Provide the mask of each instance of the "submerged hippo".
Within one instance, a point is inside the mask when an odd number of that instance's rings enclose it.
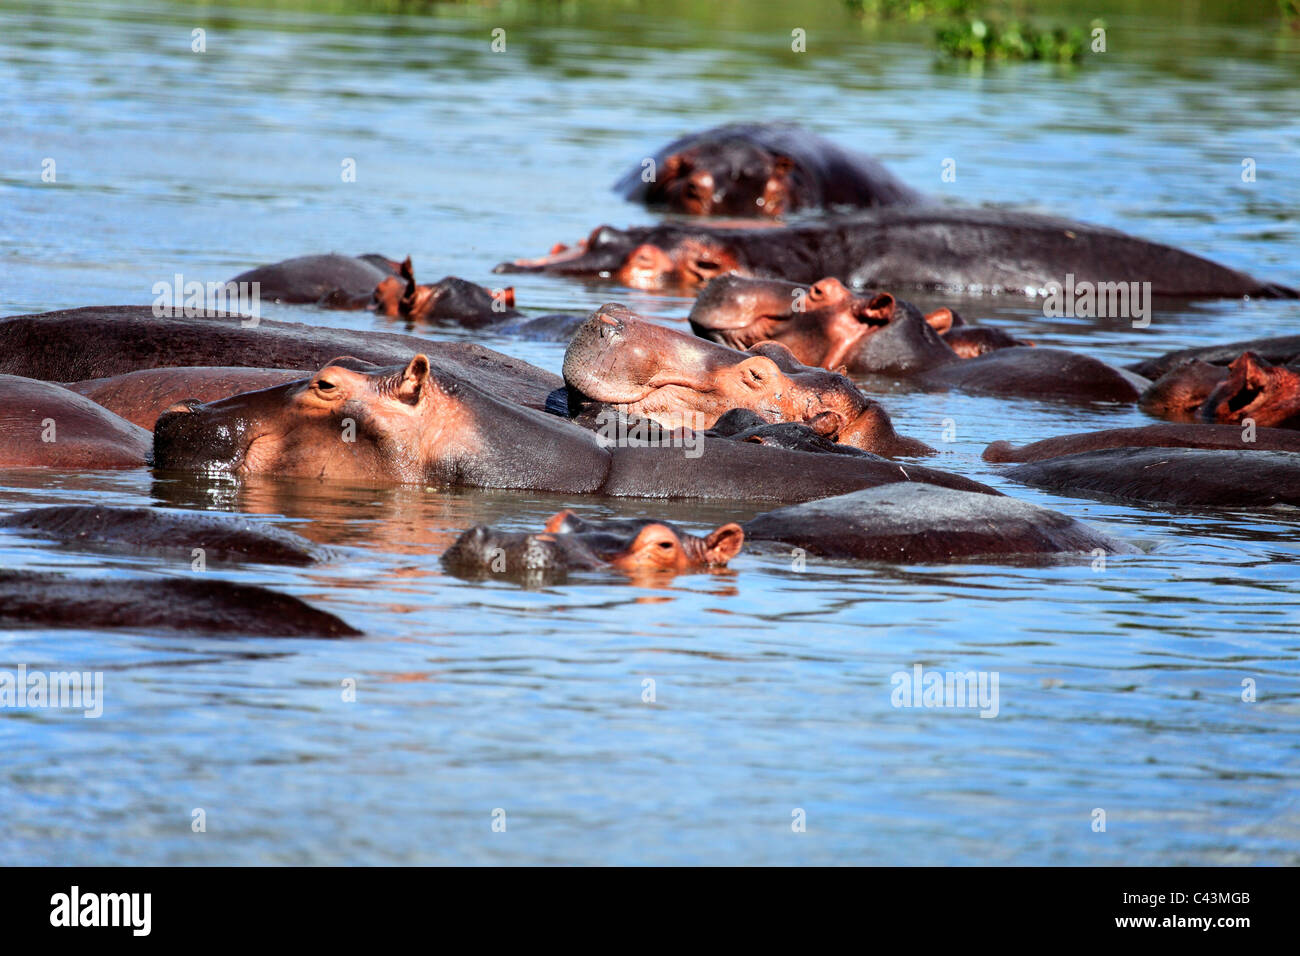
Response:
[[[137,425],[150,430],[161,413],[182,399],[195,398],[201,401],[211,401],[305,377],[310,371],[299,370],[228,367],[179,367],[141,370],[120,375],[66,384],[66,388],[83,396]]]
[[[777,543],[825,558],[916,563],[982,557],[1104,552],[1114,554],[1137,553],[1135,549],[1060,513],[1012,498],[971,494],[920,483],[911,483],[879,487],[785,507],[758,515],[735,529],[753,546]],[[545,529],[556,541],[570,533],[581,536],[606,535],[609,541],[629,541],[644,528],[658,524],[644,519],[589,519],[564,511],[552,518]]]
[[[491,290],[460,278],[448,276],[431,285],[417,285],[409,258],[402,264],[401,273],[405,286],[394,298],[389,287],[377,291],[376,298],[385,300],[376,308],[384,315],[404,319],[412,326],[420,324],[454,324],[464,328],[547,341],[566,341],[584,320],[584,316],[568,314],[525,315],[515,308],[515,295],[513,287]]]
[[[1195,507],[1266,507],[1278,504],[1300,505],[1300,452],[1265,450],[1115,447],[1076,453],[1024,463],[1006,472],[1008,479],[1070,495],[1105,496],[1155,505]]]
[[[798,360],[826,368],[843,367],[848,373],[904,379],[922,388],[941,390],[954,388],[975,393],[1070,401],[1134,402],[1148,383],[1139,376],[1078,353],[1017,343],[963,359],[938,331],[953,329],[952,315],[945,310],[927,317],[914,305],[887,293],[857,297],[837,279],[825,279],[813,284],[802,298],[802,308],[791,307],[800,286],[768,280],[759,282],[731,277],[714,281],[703,291],[690,317],[696,334],[737,345],[766,338],[790,348]]]
[[[1224,367],[1247,351],[1273,364],[1300,364],[1300,335],[1289,336],[1271,337],[1177,350],[1156,357],[1131,364],[1127,368],[1149,379],[1156,380],[1174,368],[1192,360]]]
[[[805,422],[825,438],[887,456],[931,454],[934,450],[923,443],[897,435],[884,409],[859,391],[846,376],[801,364],[781,345],[769,342],[744,353],[646,321],[621,305],[608,304],[597,310],[575,334],[564,356],[563,377],[572,397],[579,403],[594,403],[629,415],[645,417],[669,427],[708,429],[728,410],[740,408],[754,411],[766,422]]]
[[[75,578],[56,573],[0,570],[0,628],[124,629],[135,632],[164,630],[231,636],[334,638],[360,636],[359,632],[334,615],[312,607],[297,598],[257,586],[210,579],[197,575],[191,578],[124,579],[120,578]]]
[[[854,446],[835,442],[821,434],[808,424],[791,422],[768,423],[756,413],[747,409],[732,409],[719,417],[712,427],[704,432],[708,436],[808,452],[860,456],[876,454]]]
[[[1227,366],[1213,365],[1198,359],[1189,359],[1163,373],[1144,390],[1139,398],[1138,405],[1141,410],[1153,416],[1174,422],[1189,423],[1200,421],[1201,408],[1217,386],[1228,377]]]
[[[700,336],[741,350],[769,339],[787,346],[802,362],[831,369],[843,365],[851,372],[909,372],[957,358],[970,358],[1000,348],[1031,345],[997,329],[968,325],[960,315],[945,307],[924,315],[915,305],[886,293],[856,295],[835,278],[823,278],[809,286],[778,279],[760,279],[729,275],[712,280],[698,295],[689,317],[693,331]],[[903,316],[922,320],[938,337],[925,333],[920,324],[896,321]],[[888,336],[876,335],[891,325],[896,325]]]
[[[295,533],[238,515],[164,511],[159,509],[80,505],[67,505],[31,509],[0,518],[0,528],[22,531],[78,545],[113,546],[152,552],[175,552],[189,564],[195,549],[202,549],[204,562],[251,562],[296,565],[309,565],[329,558],[329,552]]]
[[[102,469],[143,467],[151,445],[149,432],[116,415],[87,398],[54,384],[0,373],[0,468],[27,467],[48,467],[70,469]]]
[[[448,370],[436,368],[420,353],[404,365],[372,369],[343,358],[327,365],[310,378],[209,403],[181,402],[159,418],[154,431],[153,463],[157,468],[228,475],[325,478],[370,484],[406,483],[653,497],[755,498],[782,501],[804,500],[894,481],[925,481],[966,490],[997,494],[985,486],[961,477],[918,466],[902,467],[881,459],[809,454],[699,436],[695,456],[682,447],[605,447],[597,435],[572,423],[495,396]]]
[[[377,253],[353,257],[336,254],[320,254],[299,257],[253,268],[234,277],[230,283],[258,283],[259,297],[265,301],[293,304],[313,304],[335,309],[369,309],[376,300],[376,288],[387,279],[397,281],[401,264]]]
[[[635,288],[694,287],[727,273],[811,283],[834,276],[852,288],[922,289],[992,294],[1045,295],[1052,286],[1148,282],[1151,295],[1184,298],[1251,297],[1296,298],[1295,290],[1264,282],[1195,255],[1106,228],[1008,209],[921,207],[890,207],[824,221],[772,228],[712,228],[703,225],[667,224],[621,230],[600,226],[583,243],[542,258],[502,263],[496,272],[530,272],[607,278]]]
[[[775,217],[799,210],[835,207],[865,207],[918,204],[923,197],[902,183],[873,158],[847,150],[792,123],[739,123],[720,126],[679,138],[661,149],[653,158],[653,168],[640,164],[628,172],[613,188],[627,199],[655,208],[692,215],[753,216]]]
[[[497,575],[531,578],[559,578],[569,572],[611,568],[637,575],[652,573],[673,574],[724,566],[742,550],[745,534],[739,525],[730,522],[703,536],[692,535],[665,521],[644,521],[587,525],[567,510],[551,518],[542,534],[500,532],[485,526],[476,526],[463,533],[442,556],[442,564],[456,574],[474,577]]]
[[[244,367],[256,369],[317,369],[337,355],[347,355],[382,366],[405,364],[415,352],[426,354],[434,366],[471,379],[481,387],[531,407],[544,408],[548,394],[563,384],[558,376],[475,343],[439,342],[395,333],[350,331],[266,320],[253,321],[234,315],[203,317],[155,317],[148,306],[100,306],[0,319],[0,373],[58,382],[77,382],[166,367]]]
[[[1031,462],[1084,452],[1127,447],[1161,447],[1203,449],[1272,450],[1300,452],[1300,432],[1273,428],[1259,428],[1249,431],[1237,425],[1203,424],[1158,424],[1138,427],[1109,429],[1053,437],[1017,447],[1006,441],[992,442],[983,453],[984,460],[992,462]]]

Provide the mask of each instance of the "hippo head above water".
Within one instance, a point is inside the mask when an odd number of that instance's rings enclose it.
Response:
[[[351,357],[336,358],[310,377],[204,404],[191,400],[175,404],[160,416],[155,426],[153,460],[157,468],[246,477],[254,474],[370,480],[376,478],[403,481],[421,481],[429,443],[451,438],[455,428],[436,414],[442,405],[454,411],[441,386],[431,376],[428,357],[418,354],[404,367],[380,368]]]
[[[1252,352],[1245,352],[1229,365],[1226,376],[1215,386],[1199,409],[1197,419],[1203,422],[1234,424],[1250,420],[1258,427],[1295,427],[1300,424],[1300,369],[1270,363]]]
[[[742,548],[745,534],[739,525],[729,522],[705,536],[692,535],[669,523],[642,519],[613,519],[595,522],[582,520],[567,509],[550,518],[542,534],[501,532],[483,525],[464,532],[443,556],[443,564],[457,573],[480,577],[495,574],[518,577],[544,577],[571,571],[612,568],[636,575],[651,573],[679,573],[726,565]]]
[[[718,276],[734,272],[747,273],[737,251],[725,238],[708,228],[668,224],[654,227],[634,227],[622,230],[602,225],[573,247],[557,244],[548,256],[503,263],[494,270],[499,273],[539,272],[549,274],[609,278],[632,288],[649,289],[699,286]]]
[[[801,364],[784,346],[770,341],[745,353],[644,320],[623,306],[609,303],[593,314],[574,336],[566,352],[562,373],[570,392],[582,400],[608,406],[624,414],[651,419],[668,428],[684,427],[700,430],[710,428],[724,413],[737,408],[753,410],[764,422],[805,422],[826,438],[881,454],[927,454],[929,446],[896,436],[884,408],[864,395],[845,375]]]
[[[730,275],[712,281],[700,294],[690,315],[691,326],[699,336],[737,348],[748,348],[759,342],[772,341],[787,347],[800,362],[828,369],[843,367],[849,372],[891,374],[919,371],[957,360],[958,356],[939,335],[961,321],[948,308],[925,317],[917,307],[886,292],[858,296],[834,278],[825,278],[807,287],[782,280],[749,278]]]
[[[400,277],[387,277],[378,284],[373,295],[373,308],[379,314],[393,318],[401,318],[414,322],[454,321],[463,323],[497,318],[514,313],[515,297],[513,288],[492,290],[455,276],[447,276],[432,284],[416,284],[410,257],[400,264]]]
[[[669,209],[691,215],[777,216],[807,204],[807,186],[794,160],[741,138],[728,138],[688,147],[668,155],[659,166],[655,180],[648,184],[644,195],[647,205]]]

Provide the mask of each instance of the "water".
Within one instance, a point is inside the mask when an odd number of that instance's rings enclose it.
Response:
[[[0,473],[0,511],[77,501],[238,510],[349,550],[341,562],[304,571],[251,565],[207,572],[272,586],[330,610],[368,632],[363,640],[286,642],[72,631],[0,633],[0,668],[103,670],[105,716],[50,710],[0,711],[0,855],[33,863],[1300,863],[1297,512],[1170,512],[1046,494],[1007,483],[979,457],[985,443],[1144,423],[1136,410],[902,392],[883,396],[900,431],[944,448],[934,463],[1083,519],[1144,549],[1141,556],[1045,565],[856,566],[745,552],[725,572],[682,576],[655,588],[597,575],[542,590],[444,576],[436,559],[459,530],[478,522],[533,529],[562,506],[587,514],[657,514],[701,529],[756,512],[741,503],[650,503],[518,494],[256,483],[243,487],[155,480],[149,473]],[[255,264],[315,251],[409,253],[426,281],[452,273],[486,283],[493,263],[648,217],[605,190],[622,169],[681,131],[733,119],[798,118],[845,143],[876,153],[912,185],[958,202],[1011,203],[1124,228],[1293,285],[1300,242],[1300,40],[1237,5],[1057,7],[1071,23],[1106,16],[1110,52],[1073,71],[1035,65],[981,70],[935,63],[925,27],[856,25],[832,5],[791,18],[779,4],[453,9],[387,15],[384,3],[313,14],[295,7],[65,4],[37,9],[0,1],[0,314],[153,299],[152,286],[173,276],[219,281]],[[1295,303],[1212,303],[1156,314],[1151,325],[1046,319],[1025,304],[935,299],[1034,339],[1122,362],[1187,345],[1295,332]],[[1000,715],[891,707],[891,675],[913,666],[1000,674]],[[6,533],[0,540],[2,565],[101,575],[190,575],[188,563],[114,552],[85,553]],[[527,311],[583,311],[614,299],[665,322],[681,322],[688,299],[521,275],[517,300]],[[390,328],[372,316],[266,306],[267,317],[360,328]],[[562,346],[488,338],[484,343],[558,371]],[[791,25],[808,29],[808,54],[789,52]],[[507,29],[507,52],[490,53],[490,30]],[[190,52],[193,28],[207,29],[207,53]],[[57,184],[40,182],[44,158],[56,160]],[[940,182],[943,159],[956,159],[957,182]],[[1242,159],[1255,159],[1258,181],[1242,182]],[[340,181],[346,158],[357,160],[357,182]],[[1259,700],[1242,702],[1242,680],[1254,680]],[[945,418],[955,423],[957,442],[940,444]]]

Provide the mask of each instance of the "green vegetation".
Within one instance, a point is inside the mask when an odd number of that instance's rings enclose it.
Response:
[[[936,40],[942,53],[959,58],[983,60],[1038,60],[1065,63],[1078,62],[1090,47],[1096,30],[1105,28],[1101,20],[1093,20],[1088,31],[1078,27],[1042,29],[1014,20],[1000,22],[994,19],[970,19],[941,26],[936,30]]]

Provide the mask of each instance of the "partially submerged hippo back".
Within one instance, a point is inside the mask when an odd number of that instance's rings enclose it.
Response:
[[[1138,404],[1140,409],[1148,414],[1173,422],[1190,423],[1198,421],[1200,409],[1213,391],[1229,375],[1226,367],[1207,363],[1198,359],[1189,359],[1167,370],[1141,393]],[[1150,368],[1155,371],[1160,367],[1153,364]]]
[[[1138,427],[1109,429],[1053,437],[1018,447],[1005,440],[996,441],[987,446],[983,454],[985,461],[1004,463],[1036,461],[1084,452],[1116,448],[1157,447],[1254,451],[1273,450],[1300,452],[1300,432],[1273,428],[1244,429],[1239,425],[1209,424],[1157,424]]]
[[[333,614],[314,608],[297,598],[257,586],[209,579],[199,575],[183,578],[127,579],[118,578],[79,578],[48,572],[0,570],[0,628],[81,629],[125,629],[131,632],[150,631],[172,631],[229,636],[315,638],[359,637],[360,633]]]
[[[1147,383],[1133,373],[1110,366],[1090,356],[1059,349],[1042,347],[1015,347],[995,351],[975,358],[945,365],[920,375],[917,381],[929,388],[957,388],[973,393],[1058,400],[1132,403],[1137,400]]]
[[[1140,448],[1120,447],[1061,456],[1019,465],[1006,473],[1008,479],[1066,494],[1109,497],[1155,505],[1193,507],[1267,507],[1278,504],[1300,505],[1300,453],[1283,451],[1206,450],[1177,448]]]
[[[261,300],[293,304],[313,304],[342,309],[360,309],[370,306],[375,289],[384,279],[396,277],[399,264],[376,254],[358,257],[335,254],[318,254],[299,257],[253,268],[234,277],[232,283],[257,283]]]
[[[833,206],[864,207],[920,203],[923,198],[892,175],[874,158],[844,150],[834,143],[791,123],[737,124],[721,126],[679,138],[653,156],[653,176],[648,177],[645,165],[640,163],[616,183],[615,190],[628,199],[673,212],[690,214],[776,217],[792,211]]]
[[[190,398],[206,402],[307,377],[311,371],[279,369],[253,369],[237,367],[183,367],[139,370],[121,375],[70,383],[66,387],[141,427],[151,430],[161,414],[177,402]]]
[[[251,562],[308,566],[328,557],[329,552],[296,534],[263,522],[256,522],[243,516],[200,512],[173,512],[156,509],[81,505],[66,505],[32,509],[0,518],[0,528],[23,531],[77,545],[107,545],[152,552],[179,552],[188,563],[195,549],[200,549],[205,562]]]
[[[0,467],[48,467],[72,469],[110,469],[143,467],[151,444],[150,433],[88,399],[58,385],[17,376],[0,374]]]
[[[1156,380],[1172,369],[1188,361],[1196,360],[1213,365],[1226,366],[1239,356],[1248,351],[1273,364],[1293,364],[1300,359],[1300,334],[1287,336],[1271,337],[1176,350],[1154,358],[1131,364],[1127,368],[1149,379]]]
[[[972,494],[920,483],[885,486],[786,507],[757,516],[743,525],[750,541],[777,541],[821,557],[910,563],[948,561],[960,558],[1081,552],[1131,553],[1135,550],[1060,513],[1008,497]]]

